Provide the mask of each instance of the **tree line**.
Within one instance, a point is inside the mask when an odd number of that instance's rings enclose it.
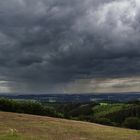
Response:
[[[56,112],[56,110],[54,108],[45,106],[40,103],[36,101],[19,101],[10,99],[2,98],[0,100],[0,110],[3,111],[11,112],[24,113],[38,115],[48,116],[55,117],[61,117],[61,114]]]

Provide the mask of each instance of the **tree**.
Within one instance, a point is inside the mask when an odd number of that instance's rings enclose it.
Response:
[[[133,129],[140,129],[140,119],[137,117],[128,117],[130,118],[126,118],[122,125],[125,127]]]

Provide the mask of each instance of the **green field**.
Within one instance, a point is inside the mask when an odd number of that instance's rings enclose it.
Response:
[[[47,117],[38,116],[21,114],[13,113],[0,112],[0,140],[140,140],[140,131],[127,129],[111,127],[107,126],[99,125],[97,124],[84,122],[59,119]]]

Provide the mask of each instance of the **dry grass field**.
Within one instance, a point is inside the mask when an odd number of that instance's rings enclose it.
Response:
[[[132,130],[128,129],[118,128],[106,126],[90,123],[77,121],[73,121],[61,119],[46,117],[30,115],[13,113],[0,112],[0,140],[140,140],[140,131]]]

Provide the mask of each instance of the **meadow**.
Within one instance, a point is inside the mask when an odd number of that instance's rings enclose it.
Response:
[[[135,130],[120,128],[101,125],[98,124],[85,122],[68,120],[42,116],[32,115],[21,114],[15,113],[0,112],[0,140],[140,140],[140,132],[139,130]]]

